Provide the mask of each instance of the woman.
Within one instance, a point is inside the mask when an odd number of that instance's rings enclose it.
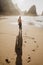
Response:
[[[22,23],[21,16],[19,16],[18,21],[19,29],[22,29]]]

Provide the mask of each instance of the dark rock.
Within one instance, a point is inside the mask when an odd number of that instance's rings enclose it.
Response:
[[[37,16],[36,7],[34,4],[28,11],[28,12],[25,11],[24,15],[36,16]]]

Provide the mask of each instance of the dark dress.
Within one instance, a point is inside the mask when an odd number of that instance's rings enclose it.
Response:
[[[19,29],[22,29],[22,24],[23,23],[19,22]]]

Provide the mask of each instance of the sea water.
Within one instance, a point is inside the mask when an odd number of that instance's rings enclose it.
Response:
[[[29,24],[32,25],[33,25],[37,27],[42,27],[43,29],[43,16],[21,16],[22,22],[23,26],[24,25],[28,24],[29,26]],[[9,20],[8,23],[10,20],[10,24],[19,24],[17,23],[18,19],[19,16],[2,16],[1,15],[0,20],[4,20],[4,19]],[[0,22],[1,22],[2,21],[0,21]]]

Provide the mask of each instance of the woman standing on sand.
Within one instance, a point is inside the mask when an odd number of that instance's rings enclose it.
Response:
[[[22,23],[21,16],[19,16],[18,21],[19,29],[22,29]]]

